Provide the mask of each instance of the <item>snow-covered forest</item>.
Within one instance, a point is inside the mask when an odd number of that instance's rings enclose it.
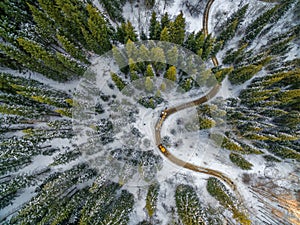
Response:
[[[0,6],[0,224],[128,224],[132,225],[271,224],[300,224],[300,132],[300,0],[294,0],[52,0],[2,0]]]

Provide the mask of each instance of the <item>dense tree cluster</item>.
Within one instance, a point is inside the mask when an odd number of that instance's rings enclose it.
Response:
[[[233,215],[233,219],[234,218],[241,224],[246,225],[251,224],[251,222],[248,217],[247,215],[246,215],[242,212],[240,212],[236,205],[236,203],[232,198],[229,193],[229,192],[225,186],[217,179],[212,177],[211,176],[208,180],[207,185],[207,191],[214,197],[218,200],[221,205],[228,209],[232,211]]]
[[[203,218],[203,214],[199,199],[193,187],[192,187],[188,185],[182,185],[184,184],[177,186],[175,196],[176,205],[178,214],[181,220],[184,225],[195,224],[203,225],[205,222]]]

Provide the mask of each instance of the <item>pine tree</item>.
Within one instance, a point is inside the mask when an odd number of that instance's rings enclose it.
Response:
[[[182,45],[185,37],[185,27],[186,25],[184,16],[183,18],[183,13],[181,12],[176,18],[174,22],[172,23],[170,23],[169,33],[170,39],[170,41],[176,44]]]
[[[146,72],[146,76],[149,77],[154,77],[154,74],[151,64],[148,64],[147,67]]]
[[[88,26],[93,38],[98,42],[96,43],[100,46],[100,50],[99,54],[103,54],[111,49],[110,39],[107,24],[105,20],[98,10],[91,5],[87,3],[87,10],[89,14],[88,25]]]
[[[196,47],[195,33],[193,32],[189,34],[184,44],[184,47],[195,53],[197,52]]]
[[[79,60],[84,63],[89,64],[89,61],[85,58],[84,53],[80,48],[76,46],[64,36],[57,34],[56,36],[59,41],[64,49],[73,57]]]
[[[169,42],[170,39],[169,36],[168,28],[166,26],[162,31],[160,35],[160,41],[164,41]]]
[[[165,74],[165,78],[175,82],[177,78],[176,74],[177,74],[176,68],[175,66],[171,66],[166,72]]]
[[[205,41],[205,34],[201,31],[199,31],[195,36],[195,51],[199,56],[198,51],[201,49],[203,49]]]
[[[44,64],[52,69],[65,74],[67,75],[71,74],[67,71],[67,68],[63,66],[63,64],[52,54],[48,52],[40,45],[32,41],[22,38],[18,38],[17,40],[20,45],[20,46],[34,58],[39,61],[39,60],[43,61]]]
[[[42,37],[44,42],[52,43],[54,42],[55,30],[55,24],[45,13],[38,9],[34,6],[30,4],[28,4],[29,7],[32,13],[33,18],[38,28],[38,32]]]
[[[138,55],[141,60],[141,61],[146,62],[146,61],[150,61],[150,52],[148,48],[143,44],[142,44],[139,49],[139,53]]]
[[[159,74],[165,67],[165,63],[166,61],[163,49],[159,47],[154,47],[151,49],[150,58],[154,63],[153,62],[153,66],[156,72],[156,74]]]
[[[166,56],[166,62],[167,64],[177,66],[178,62],[178,48],[175,46],[172,47],[172,48],[167,51]]]
[[[153,40],[159,40],[160,38],[161,28],[160,24],[157,20],[157,17],[155,12],[153,11],[151,16],[150,23],[150,29],[149,27],[150,35],[150,39]]]
[[[119,90],[122,91],[126,85],[126,84],[117,74],[113,73],[111,73],[111,77],[114,82]]]
[[[125,37],[124,41],[126,44],[128,40],[130,40],[134,42],[136,42],[138,40],[137,35],[135,29],[129,20],[128,20],[126,24],[125,25]]]
[[[141,36],[140,34],[140,39],[143,41],[147,40],[148,38],[143,29],[142,28]]]
[[[122,72],[126,73],[127,72],[123,71],[125,69],[123,69],[128,63],[126,59],[115,45],[114,47],[113,45],[112,50],[112,51],[114,59],[118,65]]]
[[[145,88],[147,92],[152,92],[154,87],[153,82],[151,78],[152,77],[147,76],[145,80]]]
[[[70,59],[66,56],[58,52],[56,52],[56,56],[59,61],[67,68],[75,74],[81,76],[83,75],[86,69],[86,68],[81,66],[75,61]]]
[[[130,75],[131,81],[137,80],[139,78],[138,75],[137,70],[138,72],[138,68],[137,66],[132,58],[129,58],[129,62],[128,60],[129,65]]]
[[[162,16],[161,21],[161,28],[162,30],[166,27],[170,27],[169,26],[170,21],[169,16],[167,12]]]
[[[201,56],[203,60],[207,60],[210,55],[212,50],[213,50],[213,46],[215,39],[211,38],[211,34],[210,36],[209,34],[205,40],[203,47],[203,51]]]
[[[87,49],[92,51],[98,54],[101,54],[102,52],[102,50],[96,40],[93,38],[91,33],[83,27],[81,27],[81,31],[83,35],[84,39],[85,40]]]
[[[128,57],[134,59],[132,60],[136,61],[138,56],[139,52],[137,48],[133,42],[129,39],[128,40],[125,47],[126,49],[127,55]]]

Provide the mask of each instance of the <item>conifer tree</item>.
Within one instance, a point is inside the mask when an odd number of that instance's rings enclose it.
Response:
[[[178,62],[178,48],[175,46],[172,47],[172,48],[167,51],[166,56],[166,62],[167,64],[177,66]]]
[[[154,74],[151,64],[148,64],[147,67],[146,72],[146,76],[149,77],[154,77]]]
[[[197,50],[196,49],[196,43],[195,36],[195,32],[193,32],[189,34],[184,44],[184,47],[194,52],[195,54]]]
[[[28,4],[29,7],[32,13],[33,17],[34,20],[37,25],[38,29],[38,33],[42,36],[44,42],[52,43],[54,42],[53,38],[55,34],[55,23],[49,18],[47,14],[38,9],[34,6],[30,4]]]
[[[165,78],[175,82],[177,78],[176,76],[177,70],[176,72],[176,68],[175,66],[171,66],[166,72],[165,74]]]
[[[151,78],[152,77],[147,76],[145,80],[145,88],[147,92],[152,92],[154,87],[153,82]]]
[[[169,25],[170,21],[169,16],[167,12],[162,16],[161,21],[161,29],[164,29],[165,27],[169,27]]]
[[[66,38],[65,36],[57,34],[56,36],[59,41],[64,49],[73,57],[79,60],[84,63],[88,64],[89,63],[87,59],[85,58],[84,53],[82,50]]]
[[[128,57],[133,59],[135,62],[137,59],[137,57],[139,52],[137,48],[133,42],[129,39],[128,40],[125,47],[126,49],[127,55]]]
[[[139,47],[139,51],[138,55],[141,60],[141,61],[146,62],[144,61],[149,61],[150,59],[150,52],[148,48],[143,44]]]
[[[137,37],[137,35],[135,29],[129,20],[128,20],[126,24],[125,25],[125,37],[124,41],[126,44],[128,40],[130,40],[134,42],[138,40]]]
[[[93,38],[98,42],[96,43],[100,46],[100,50],[99,54],[105,53],[106,52],[111,49],[110,39],[107,24],[105,20],[98,10],[91,5],[87,3],[87,10],[89,14],[88,25],[88,26]]]
[[[151,16],[150,23],[150,29],[149,27],[150,35],[150,39],[153,40],[159,40],[160,38],[161,28],[160,24],[157,20],[157,17],[155,12],[153,11]]]
[[[143,29],[142,29],[141,33],[140,38],[142,41],[149,39],[148,38]]]
[[[137,73],[138,69],[138,68],[133,59],[131,58],[130,57],[128,62],[129,62],[130,77],[131,81],[137,80],[139,78]]]
[[[119,90],[122,91],[122,90],[126,85],[126,84],[117,74],[113,73],[111,73],[111,77],[114,82]]]
[[[163,49],[159,47],[153,47],[151,50],[151,59],[155,60],[154,61],[153,66],[156,72],[156,74],[159,74],[163,69],[164,71],[165,66],[166,58],[165,60],[165,55]]]
[[[182,45],[185,37],[185,28],[186,24],[185,19],[183,16],[183,15],[182,11],[176,18],[174,22],[170,23],[169,33],[170,39],[170,41],[176,44]]]
[[[122,69],[123,68],[127,65],[127,61],[126,59],[115,45],[114,47],[113,45],[112,50],[112,51],[114,59],[118,65],[122,72],[123,72]]]
[[[166,26],[162,31],[160,35],[160,41],[164,41],[168,42],[170,40],[169,35],[168,29]]]
[[[83,27],[81,27],[81,31],[83,35],[84,39],[85,40],[87,49],[92,51],[98,54],[101,54],[102,52],[102,51],[99,45],[95,39],[93,38],[91,33]]]

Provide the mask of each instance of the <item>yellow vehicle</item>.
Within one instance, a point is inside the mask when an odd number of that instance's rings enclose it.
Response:
[[[158,145],[158,146],[161,152],[165,154],[166,152],[167,154],[167,151],[165,147],[161,144]]]

